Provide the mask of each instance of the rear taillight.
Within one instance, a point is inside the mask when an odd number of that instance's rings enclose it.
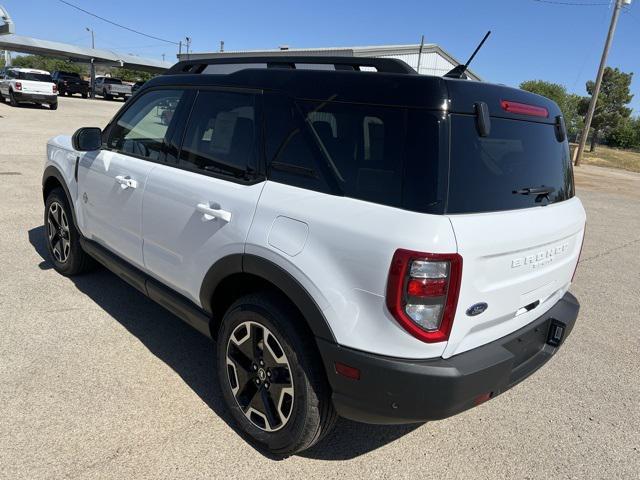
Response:
[[[502,100],[501,105],[502,109],[511,113],[547,118],[549,114],[547,109],[543,107],[527,104],[510,101],[506,100]]]
[[[52,88],[54,94],[58,92],[58,89],[56,85],[54,84]]]
[[[388,309],[403,328],[420,340],[430,343],[445,341],[449,338],[459,294],[462,270],[462,257],[457,254],[433,254],[397,249],[393,257],[389,272],[386,299]]]
[[[15,82],[15,89],[19,91],[23,90],[22,89],[22,85],[21,82]]]

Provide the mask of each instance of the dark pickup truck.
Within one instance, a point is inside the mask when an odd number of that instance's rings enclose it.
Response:
[[[59,71],[54,71],[52,74],[53,82],[57,85],[58,91],[60,96],[67,95],[79,94],[84,98],[88,98],[89,88],[89,82],[82,79],[78,73]]]

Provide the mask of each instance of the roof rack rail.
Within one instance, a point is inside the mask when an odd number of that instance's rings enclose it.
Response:
[[[297,64],[311,64],[334,65],[336,70],[343,70],[358,71],[362,67],[374,67],[378,72],[385,73],[418,74],[415,70],[406,63],[398,59],[386,58],[362,57],[294,55],[288,56],[274,55],[268,56],[217,57],[213,58],[188,60],[178,62],[165,73],[169,75],[176,74],[200,74],[210,65],[241,64],[266,64],[267,68],[295,69]]]

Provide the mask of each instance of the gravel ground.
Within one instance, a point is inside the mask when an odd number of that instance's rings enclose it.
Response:
[[[214,345],[105,270],[69,280],[55,273],[47,261],[43,242],[41,180],[46,140],[57,133],[71,133],[79,126],[104,126],[122,103],[61,98],[59,111],[0,105],[0,302],[0,479],[64,478],[500,478],[640,478],[640,403],[640,175],[586,166],[577,171],[578,192],[588,212],[587,238],[573,290],[583,305],[575,330],[555,359],[530,379],[484,405],[447,420],[421,425],[378,427],[342,421],[328,438],[308,452],[285,459],[269,458],[245,442],[235,431],[226,412],[214,378]]]

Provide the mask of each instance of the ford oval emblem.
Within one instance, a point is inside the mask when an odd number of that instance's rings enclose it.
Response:
[[[475,316],[480,314],[484,312],[488,307],[487,303],[481,302],[483,303],[477,303],[473,305],[466,310],[466,314],[469,316]]]

